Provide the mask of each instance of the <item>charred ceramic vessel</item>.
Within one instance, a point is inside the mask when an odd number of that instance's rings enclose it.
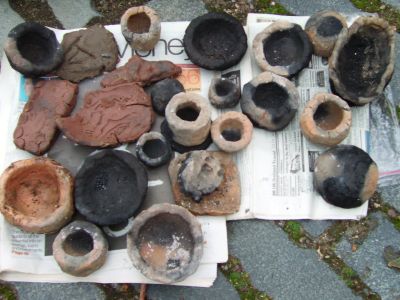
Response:
[[[299,25],[285,21],[277,21],[267,27],[254,38],[253,43],[253,52],[257,63],[260,68],[265,71],[269,71],[281,76],[289,77],[294,75],[307,66],[311,58],[312,52],[312,45],[309,40],[307,35]]]
[[[329,75],[332,82],[334,91],[344,99],[349,101],[356,105],[363,105],[375,99],[382,94],[385,87],[391,79],[394,69],[395,51],[394,47],[395,39],[394,32],[390,25],[384,20],[376,17],[360,17],[351,25],[347,34],[340,34],[332,54],[329,60]]]
[[[249,117],[253,122],[256,125],[271,131],[277,131],[286,127],[293,118],[298,109],[299,95],[295,86],[292,82],[285,78],[274,74],[270,72],[265,72],[260,74],[251,81],[244,85],[241,100],[240,102],[243,113]]]
[[[115,238],[121,237],[127,235],[128,232],[132,229],[134,217],[132,217],[127,220],[118,224],[107,226],[102,227],[104,233],[110,237]]]
[[[108,243],[102,232],[97,226],[85,221],[74,221],[62,229],[57,236],[53,243],[53,255],[63,272],[70,274],[74,276],[84,277],[89,275],[100,268],[104,263],[106,259],[108,251]]]
[[[327,202],[333,205],[344,208],[352,208],[360,206],[372,196],[376,189],[379,175],[377,166],[368,154],[359,148],[352,145],[338,145],[322,153],[317,159],[315,163],[314,178],[314,185],[316,189]]]
[[[235,83],[228,79],[222,78],[214,78],[211,82],[208,95],[211,104],[218,108],[230,108],[235,106],[238,104],[241,94],[240,89]]]
[[[186,53],[192,62],[206,69],[213,70],[223,70],[235,65],[241,60],[247,49],[247,37],[242,25],[236,18],[224,13],[216,13],[212,12],[198,17],[191,21],[185,32],[183,42]]]
[[[252,136],[253,126],[250,120],[243,114],[239,112],[231,111],[220,115],[212,124],[211,131],[213,142],[222,150],[226,152],[235,152],[240,150],[246,147],[250,143]]]
[[[165,203],[154,205],[141,213],[135,218],[133,227],[127,237],[127,248],[128,254],[134,266],[144,275],[150,279],[165,283],[170,283],[182,281],[197,270],[203,253],[203,235],[200,223],[190,212],[179,206]]]
[[[173,134],[173,140],[178,143],[185,146],[191,146],[198,145],[204,142],[209,134],[211,123],[211,110],[207,100],[200,95],[195,93],[179,93],[174,96],[168,104],[165,111],[165,116],[169,127]]]
[[[130,7],[122,16],[120,22],[122,33],[126,40],[130,43],[131,47],[138,50],[147,51],[153,49],[160,38],[161,26],[160,19],[156,11],[146,6]]]
[[[147,173],[145,168],[133,155],[128,152],[116,150],[103,150],[87,157],[76,175],[75,202],[77,210],[91,222],[101,225],[111,225],[120,223],[125,221],[132,216],[137,211],[144,200],[147,190]]]
[[[316,95],[309,101],[304,109],[300,119],[300,125],[303,133],[311,142],[328,146],[333,146],[338,144],[346,138],[349,132],[352,118],[351,115],[351,110],[347,102],[335,95],[326,93],[320,93]]]
[[[166,164],[171,159],[172,153],[171,147],[168,141],[161,133],[153,131],[148,133],[143,134],[139,139],[136,145],[136,152],[137,156],[146,166],[151,167],[157,167]]]
[[[51,233],[57,231],[69,221],[72,216],[74,211],[73,196],[73,179],[68,170],[53,160],[45,158],[30,158],[32,159],[21,160],[13,163],[4,171],[0,179],[0,210],[7,221],[11,224],[25,231],[33,233]]]
[[[19,72],[28,77],[34,77],[48,74],[50,72],[56,68],[63,61],[63,51],[53,31],[35,22],[26,22],[18,25],[9,32],[5,45],[4,51],[12,67]]]
[[[171,78],[167,78],[157,82],[150,87],[149,90],[151,97],[153,108],[159,115],[164,116],[165,114],[165,109],[167,105],[174,95],[185,91],[184,87],[178,80]]]
[[[305,26],[305,30],[313,46],[314,52],[316,55],[324,57],[329,57],[333,50],[338,37],[341,32],[347,33],[347,24],[346,19],[342,15],[335,11],[324,10],[316,13],[309,18]]]

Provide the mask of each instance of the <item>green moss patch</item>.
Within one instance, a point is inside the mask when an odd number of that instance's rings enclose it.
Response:
[[[254,12],[265,13],[273,14],[286,15],[293,15],[292,13],[288,11],[285,7],[278,3],[278,2],[270,0],[257,0],[255,1],[254,2]]]
[[[12,285],[0,280],[0,299],[3,300],[17,300],[18,298],[16,290],[12,287]]]

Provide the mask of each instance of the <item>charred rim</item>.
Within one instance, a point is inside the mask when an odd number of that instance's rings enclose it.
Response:
[[[304,44],[302,39],[299,33],[299,30],[295,27],[293,28],[274,32],[263,41],[263,49],[264,55],[268,63],[272,66],[288,66],[300,61],[303,60],[304,50]]]
[[[134,14],[129,17],[127,22],[127,26],[128,28],[131,32],[140,34],[149,32],[151,21],[147,14],[143,12],[135,14]]]
[[[191,122],[196,121],[200,113],[199,109],[195,103],[189,102],[190,103],[185,103],[182,105],[178,106],[176,113],[177,116],[182,120]]]
[[[336,128],[342,122],[343,118],[343,110],[335,103],[330,101],[322,103],[318,106],[313,116],[313,118],[317,126],[324,130],[331,130]]]
[[[336,17],[330,16],[326,16],[328,17],[323,17],[320,23],[317,28],[317,34],[320,36],[325,37],[334,36],[340,33],[343,28],[343,26],[341,22]]]
[[[91,235],[83,229],[80,229],[68,235],[62,245],[64,252],[72,256],[83,256],[89,253],[93,250],[93,239]]]
[[[268,83],[263,83],[257,86],[254,93],[253,98],[255,105],[266,110],[269,109],[275,109],[280,107],[288,102],[289,98],[288,93],[285,88],[274,82],[270,82]]]
[[[120,223],[112,225],[109,225],[108,228],[113,231],[119,231],[123,229],[128,225],[129,221],[129,219],[126,220]]]
[[[17,38],[17,47],[22,57],[35,64],[43,64],[47,62],[54,54],[56,50],[57,45],[53,40],[46,37],[40,32],[34,30],[30,30],[25,32]]]
[[[155,138],[156,139],[151,139],[146,141],[142,147],[143,151],[149,158],[153,159],[161,157],[168,151],[166,145],[161,139]]]
[[[236,120],[230,119],[228,119],[222,122],[220,129],[222,137],[227,141],[232,142],[236,142],[240,140],[241,140],[243,132],[243,124],[240,122]]]
[[[216,94],[221,97],[228,95],[233,89],[233,87],[234,83],[228,80],[221,80],[216,83],[215,88]]]

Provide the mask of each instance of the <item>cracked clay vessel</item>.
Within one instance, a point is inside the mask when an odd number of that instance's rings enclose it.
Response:
[[[0,211],[9,223],[27,232],[34,233],[51,233],[57,231],[69,221],[72,216],[74,211],[73,196],[73,179],[68,170],[55,161],[47,158],[34,158],[17,161],[10,165],[3,173],[0,178]]]
[[[144,275],[148,278],[163,283],[172,283],[182,281],[196,271],[200,263],[203,253],[203,244],[204,240],[201,225],[197,219],[187,210],[176,205],[164,203],[165,204],[157,204],[142,212],[135,219],[132,229],[127,236],[127,248],[128,254],[134,266]]]

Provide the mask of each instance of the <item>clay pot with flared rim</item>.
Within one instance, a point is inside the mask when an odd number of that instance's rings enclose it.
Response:
[[[38,157],[14,162],[4,171],[0,178],[0,211],[9,223],[25,231],[32,233],[51,233],[57,231],[68,222],[74,213],[73,192],[74,181],[69,171],[61,165],[55,161],[47,158]]]
[[[151,167],[157,167],[166,164],[171,159],[172,153],[170,144],[166,138],[162,134],[158,132],[153,131],[144,134],[141,136],[136,144],[136,155],[146,166]]]

